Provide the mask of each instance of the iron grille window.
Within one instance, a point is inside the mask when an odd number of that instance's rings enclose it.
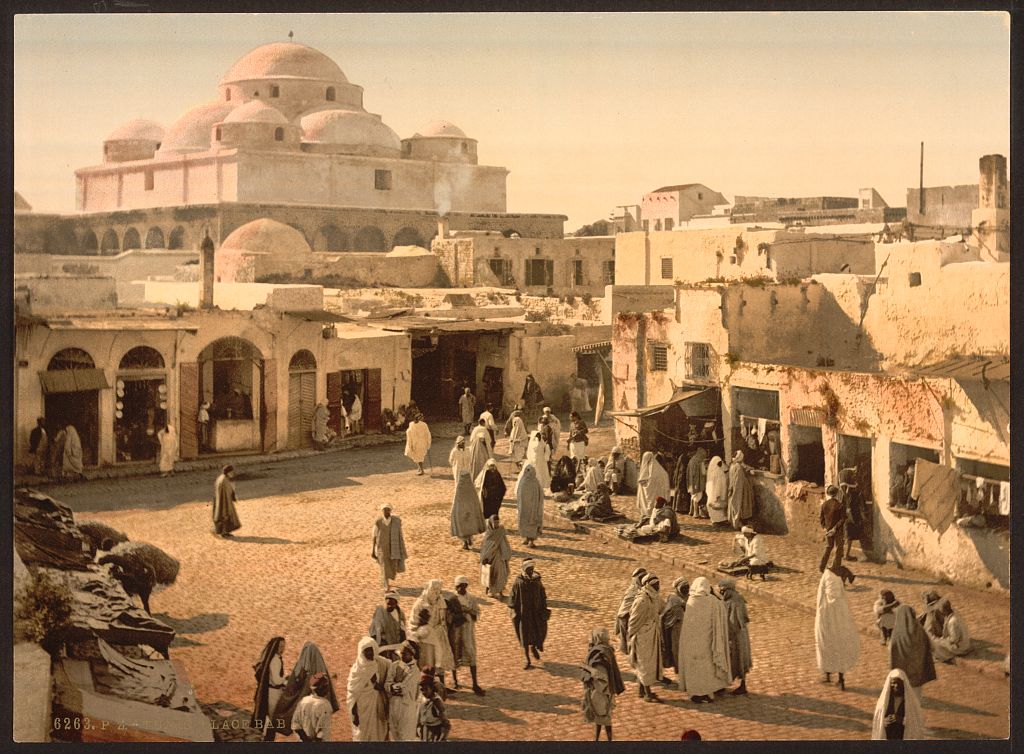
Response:
[[[685,343],[686,367],[687,378],[692,379],[703,378],[707,378],[711,376],[711,351],[710,344],[704,343]]]
[[[537,259],[528,259],[525,265],[525,285],[530,286],[553,286],[553,260]]]
[[[514,283],[512,277],[511,260],[503,258],[493,258],[487,261],[491,271],[501,283],[503,285],[510,285]]]
[[[608,260],[603,263],[604,283],[607,285],[614,285],[615,279],[615,264],[614,260]]]
[[[573,284],[577,286],[585,285],[584,274],[584,264],[582,259],[572,259],[573,271]]]
[[[661,279],[673,279],[673,258],[669,257],[663,257],[661,260]]]
[[[375,189],[380,190],[390,190],[392,187],[392,174],[390,170],[375,170]]]
[[[651,354],[652,358],[651,371],[667,371],[668,367],[668,346],[665,344],[651,344]]]

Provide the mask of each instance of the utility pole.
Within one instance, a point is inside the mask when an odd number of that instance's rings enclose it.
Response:
[[[919,213],[923,216],[925,212],[925,193],[923,177],[924,163],[924,142],[922,141],[920,145],[920,166],[919,189]]]

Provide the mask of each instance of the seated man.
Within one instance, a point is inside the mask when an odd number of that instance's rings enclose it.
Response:
[[[612,493],[616,495],[623,491],[623,485],[625,474],[625,458],[620,447],[615,445],[612,449],[605,467],[604,481],[609,487]]]
[[[679,526],[675,510],[667,504],[667,500],[663,497],[658,497],[649,517],[634,524],[617,527],[617,532],[620,536],[633,541],[640,541],[655,537],[665,543],[679,534]]]
[[[606,484],[600,483],[594,492],[586,492],[580,500],[573,500],[559,506],[563,515],[573,520],[587,520],[602,521],[619,517],[619,515],[612,506],[610,489]]]
[[[753,571],[762,573],[774,565],[769,559],[762,539],[751,526],[744,526],[734,539],[734,552],[738,554],[739,558],[723,560],[719,563],[718,570],[733,575],[740,573],[745,573],[749,576]]]

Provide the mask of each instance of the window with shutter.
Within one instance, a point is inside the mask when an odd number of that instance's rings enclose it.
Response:
[[[673,258],[669,257],[663,257],[661,260],[661,279],[673,279]]]

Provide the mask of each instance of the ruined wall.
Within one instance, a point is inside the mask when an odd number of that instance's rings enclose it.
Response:
[[[116,284],[113,278],[96,276],[50,275],[41,276],[29,275],[15,277],[15,287],[28,290],[32,314],[61,314],[69,311],[104,310],[117,308]]]
[[[475,277],[474,244],[472,239],[435,239],[431,245],[431,249],[438,261],[451,286],[456,287],[473,287],[477,285]]]
[[[576,371],[576,358],[571,349],[575,342],[575,335],[541,336],[515,332],[509,336],[509,355],[504,387],[506,406],[520,401],[527,374],[532,374],[541,387],[546,402],[558,413],[568,396],[570,375]],[[531,427],[528,416],[527,428]]]
[[[908,188],[906,200],[907,219],[911,224],[931,226],[944,226],[950,235],[971,226],[971,212],[979,206],[979,188],[978,183],[954,186],[927,187],[924,189],[925,197],[925,209],[923,215],[920,210],[920,188]]]

